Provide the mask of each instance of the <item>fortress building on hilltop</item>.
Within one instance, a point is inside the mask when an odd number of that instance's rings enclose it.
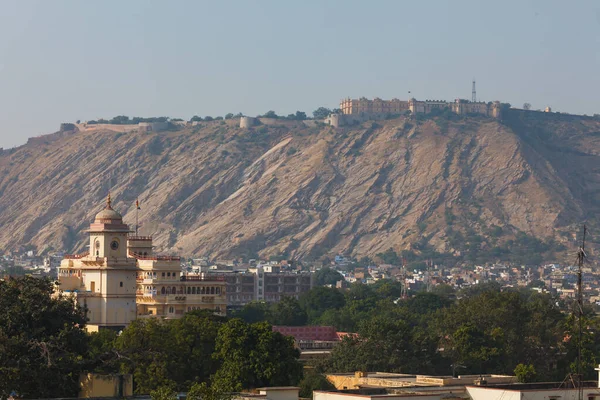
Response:
[[[61,262],[58,274],[58,291],[73,297],[78,305],[86,309],[88,320],[88,329],[93,330],[101,328],[121,329],[136,319],[149,317],[180,318],[185,312],[200,309],[210,310],[221,315],[225,315],[227,302],[225,281],[218,277],[208,278],[198,275],[182,275],[180,257],[155,255],[153,251],[152,238],[148,236],[132,236],[128,225],[123,223],[122,216],[112,208],[110,194],[105,208],[97,214],[89,230],[89,252],[77,255],[66,255]]]
[[[350,124],[354,122],[362,122],[367,120],[382,119],[390,115],[397,115],[404,114],[409,112],[413,115],[420,114],[427,114],[439,110],[449,110],[459,115],[474,114],[483,115],[499,119],[501,115],[501,105],[499,101],[491,102],[474,102],[463,99],[457,99],[452,102],[433,100],[420,101],[413,98],[406,101],[395,98],[391,100],[384,100],[377,98],[372,100],[362,97],[358,99],[352,99],[348,98],[341,101],[340,106],[341,113],[331,115],[324,121],[333,126],[340,126]]]

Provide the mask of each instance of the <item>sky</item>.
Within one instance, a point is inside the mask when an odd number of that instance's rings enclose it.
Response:
[[[187,1],[119,0],[88,1],[70,0],[0,0],[0,147],[8,148],[26,143],[27,138],[57,131],[61,123],[122,116],[165,116],[188,119],[194,115],[215,116],[241,112],[249,116],[272,110],[284,115],[300,110],[310,115],[317,107],[336,108],[342,98],[374,97],[407,99],[411,95],[418,99],[440,99],[471,98],[472,79],[476,79],[478,100],[499,100],[520,107],[527,101],[535,110],[551,106],[554,111],[589,115],[600,112],[600,1],[532,1],[446,1],[260,0]]]

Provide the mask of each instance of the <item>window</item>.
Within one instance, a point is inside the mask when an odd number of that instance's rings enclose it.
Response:
[[[165,277],[165,272],[162,272],[162,277]]]
[[[216,290],[216,294],[219,295],[220,293],[220,288],[217,287]]]
[[[120,283],[120,287],[123,287],[123,283],[122,280]]]
[[[171,307],[169,307],[169,313],[174,313],[174,309],[171,305]]]
[[[170,277],[171,275],[171,273],[169,272],[167,272],[167,277]]]

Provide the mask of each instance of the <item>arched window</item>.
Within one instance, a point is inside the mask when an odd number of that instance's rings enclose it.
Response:
[[[196,294],[196,287],[192,287],[192,294]]]
[[[165,287],[162,287],[161,290],[161,294],[163,294],[164,296],[165,292]]]
[[[216,289],[216,294],[219,295],[220,293],[220,289],[218,286]]]
[[[187,294],[191,294],[191,289],[189,286],[187,289]]]
[[[172,289],[172,294],[176,294],[176,289],[174,286]]]
[[[211,287],[211,293],[209,294],[215,294],[215,288],[213,287]]]
[[[205,294],[205,287],[202,287],[201,290],[202,292],[200,293]]]
[[[169,287],[166,288],[166,293],[167,295],[171,294],[171,291]]]

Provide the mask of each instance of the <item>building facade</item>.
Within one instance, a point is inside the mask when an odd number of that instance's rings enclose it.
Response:
[[[457,99],[451,102],[436,100],[430,100],[420,101],[412,98],[407,101],[397,99],[387,100],[376,98],[372,100],[363,97],[358,99],[345,99],[340,102],[340,106],[341,114],[347,118],[351,116],[358,117],[376,117],[382,115],[388,115],[401,114],[409,110],[412,114],[429,113],[439,110],[448,109],[455,113],[460,115],[473,114],[479,114],[489,116],[495,118],[500,118],[500,102],[497,101],[488,103],[484,102],[473,102],[462,99]]]
[[[312,287],[313,283],[312,274],[308,272],[298,272],[282,271],[279,266],[257,266],[244,271],[210,271],[204,275],[207,279],[213,276],[222,277],[227,284],[227,301],[230,306],[239,307],[254,301],[258,301],[275,302],[279,301],[284,297],[293,297],[298,299],[302,293],[309,291]]]
[[[122,216],[112,208],[111,200],[109,195],[106,208],[97,214],[89,230],[89,252],[77,255],[66,255],[61,262],[58,274],[58,291],[73,297],[79,306],[87,309],[88,329],[107,328],[121,329],[139,317],[147,317],[180,318],[185,312],[203,308],[224,315],[227,303],[226,286],[224,279],[182,275],[180,257],[153,255],[152,237],[131,236],[129,226],[123,222]]]

